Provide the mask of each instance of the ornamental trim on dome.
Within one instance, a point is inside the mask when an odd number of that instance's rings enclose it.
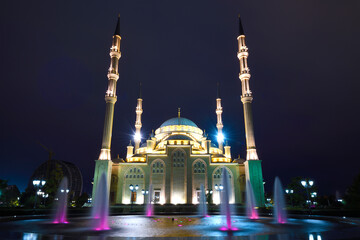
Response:
[[[167,126],[176,125],[181,125],[192,126],[198,128],[198,126],[192,121],[186,118],[180,117],[176,117],[167,120],[162,124],[161,124],[160,128]]]

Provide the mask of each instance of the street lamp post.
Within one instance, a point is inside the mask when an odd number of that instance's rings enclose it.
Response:
[[[220,199],[219,203],[221,203],[221,192],[223,189],[223,188],[222,184],[217,185],[216,183],[215,185],[215,190],[218,191],[219,197],[219,201]]]
[[[309,209],[311,212],[311,202],[310,198],[309,191],[308,189],[312,187],[314,183],[314,181],[310,180],[303,180],[302,179],[301,184],[306,190],[307,196],[307,202],[309,205]]]
[[[43,186],[47,183],[46,182],[45,180],[33,180],[33,185],[35,189],[35,193],[34,206],[33,208],[36,209],[37,195],[39,195],[38,191],[40,190],[40,185],[41,187]]]
[[[291,206],[293,206],[292,194],[294,193],[294,190],[290,189],[285,189],[286,194],[288,194],[290,198]]]
[[[206,192],[206,200],[208,204],[211,204],[213,202],[211,201],[212,199],[213,190],[211,189],[207,189]]]
[[[134,196],[136,193],[139,187],[137,186],[139,185],[135,185],[135,187],[131,184],[130,183],[129,188],[131,192],[131,198],[130,196],[131,204],[131,211],[133,208]]]
[[[147,196],[149,192],[147,191],[149,190],[146,190],[142,189],[141,191],[144,197],[144,205],[146,202],[146,194]]]

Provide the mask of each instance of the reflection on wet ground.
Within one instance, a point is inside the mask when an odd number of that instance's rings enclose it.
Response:
[[[272,218],[261,218],[257,220],[249,220],[243,217],[232,217],[232,226],[238,230],[232,231],[226,231],[222,230],[225,223],[221,216],[216,216],[201,218],[190,216],[162,216],[150,218],[139,216],[115,216],[109,218],[109,224],[112,230],[104,231],[96,231],[91,228],[91,220],[86,218],[76,218],[70,219],[69,224],[53,224],[49,221],[43,220],[26,220],[1,223],[0,228],[0,239],[10,239],[37,240],[52,239],[56,240],[75,239],[97,240],[108,239],[177,239],[203,239],[254,240],[295,240],[299,239],[314,240],[351,239],[360,239],[360,233],[359,222],[355,220],[336,218],[289,219],[288,224],[276,224]]]

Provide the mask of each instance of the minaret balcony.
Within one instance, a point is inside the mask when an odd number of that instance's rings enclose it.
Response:
[[[247,51],[245,50],[246,51],[242,51],[238,52],[237,56],[239,60],[240,59],[244,57],[248,57],[248,55],[249,55]]]
[[[119,79],[119,75],[117,73],[113,73],[109,72],[107,75],[107,76],[109,80],[113,80],[117,81]]]
[[[116,57],[118,59],[122,58],[121,57],[121,53],[122,52],[118,51],[111,50],[109,54],[111,58]]]
[[[241,81],[250,79],[251,75],[246,71],[242,71],[239,75],[239,77]]]
[[[117,97],[115,96],[105,96],[105,100],[106,102],[115,103],[117,101]]]
[[[241,96],[241,100],[243,103],[247,103],[250,102],[251,103],[253,99],[251,92],[250,94],[246,93]]]

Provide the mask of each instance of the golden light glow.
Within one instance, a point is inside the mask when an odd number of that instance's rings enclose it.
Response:
[[[216,158],[212,158],[212,162],[215,163],[229,163],[231,162],[231,158],[221,157],[214,157]]]
[[[111,160],[110,149],[101,149],[101,154],[100,152],[99,160]]]
[[[212,147],[210,149],[210,153],[213,154],[222,154],[223,153],[221,149]]]
[[[127,162],[145,162],[146,160],[146,158],[144,157],[131,157],[127,159]]]
[[[249,149],[248,148],[247,153],[246,159],[249,160],[257,160],[259,159],[257,154],[256,149]]]

